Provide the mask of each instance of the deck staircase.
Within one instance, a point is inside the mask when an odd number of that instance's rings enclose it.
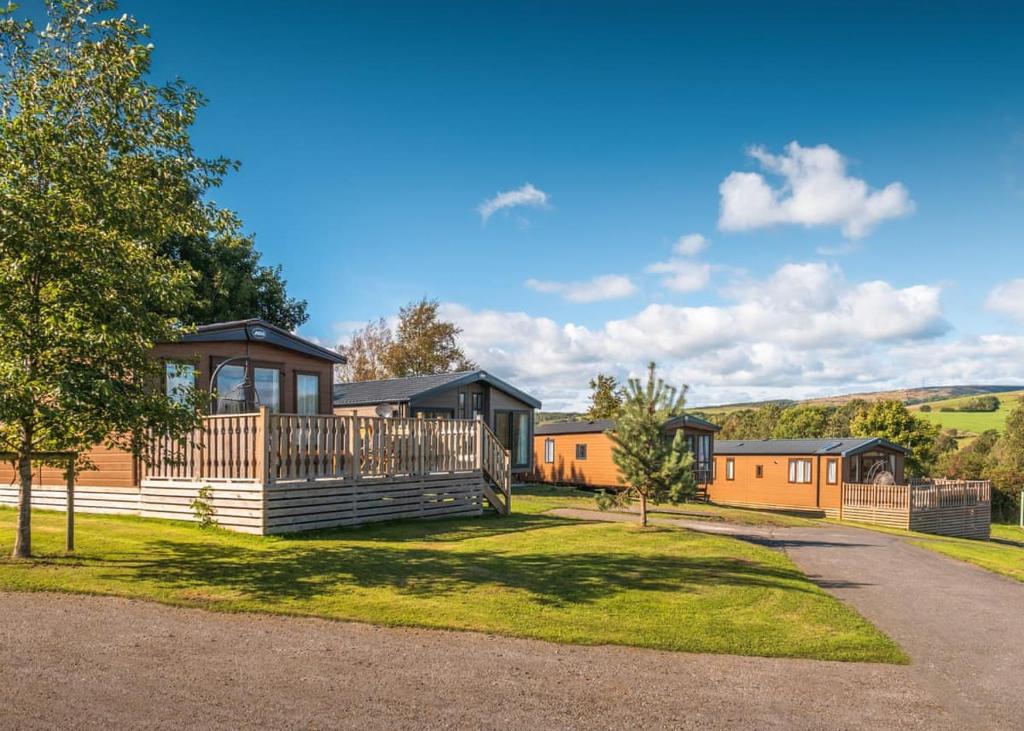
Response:
[[[505,449],[492,430],[482,419],[477,419],[479,439],[477,444],[478,460],[484,480],[483,495],[499,515],[508,515],[511,510],[511,458],[509,450]]]

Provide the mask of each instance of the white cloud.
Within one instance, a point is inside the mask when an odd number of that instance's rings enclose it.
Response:
[[[1008,315],[1024,323],[1024,278],[1018,278],[1000,284],[993,288],[986,299],[986,307],[993,311]]]
[[[487,222],[491,216],[499,211],[516,207],[524,207],[545,208],[549,206],[549,194],[535,187],[529,182],[518,188],[510,191],[500,192],[493,197],[482,202],[477,208],[483,222]]]
[[[662,284],[669,289],[682,293],[698,291],[704,288],[710,281],[711,265],[705,263],[686,260],[674,259],[664,262],[659,262],[649,265],[646,270],[650,273],[670,275],[662,278]]]
[[[661,281],[666,288],[678,292],[685,293],[698,291],[706,287],[709,282],[712,268],[709,264],[693,261],[692,258],[708,247],[709,241],[700,233],[692,233],[680,237],[673,246],[673,257],[667,261],[654,263],[647,266],[646,271],[650,273],[667,275]]]
[[[724,179],[720,186],[720,209],[719,228],[732,231],[745,230],[781,224],[798,224],[806,226],[840,225],[844,235],[851,239],[863,237],[882,221],[907,215],[915,208],[906,188],[899,182],[890,183],[880,190],[871,189],[865,181],[848,175],[846,160],[838,151],[826,144],[804,148],[795,141],[787,145],[783,155],[773,155],[761,146],[751,147],[747,152],[767,171],[783,178],[782,186],[774,189],[760,173],[733,172]]]
[[[673,250],[676,254],[689,257],[694,256],[702,251],[708,246],[709,242],[704,236],[698,233],[694,233],[681,236],[674,245]]]
[[[636,287],[629,277],[622,275],[602,275],[585,282],[562,282],[530,279],[525,282],[526,286],[538,292],[556,294],[571,302],[578,303],[588,303],[606,300],[619,299],[633,295],[636,291]]]
[[[937,286],[923,284],[900,289],[885,281],[848,282],[839,268],[819,263],[785,264],[765,279],[735,280],[725,292],[727,303],[717,306],[681,306],[653,303],[628,316],[591,327],[518,312],[478,311],[447,303],[442,313],[464,328],[463,340],[469,355],[483,366],[543,399],[547,409],[576,408],[585,403],[587,379],[597,372],[640,373],[652,357],[674,381],[690,383],[695,402],[726,402],[757,398],[784,398],[909,385],[987,381],[1020,382],[1019,360],[1024,357],[1024,337],[950,340]]]

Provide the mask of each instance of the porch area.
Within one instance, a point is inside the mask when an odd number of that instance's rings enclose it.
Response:
[[[156,439],[141,468],[138,514],[151,517],[192,519],[190,505],[204,485],[210,487],[210,503],[219,526],[241,531],[268,534],[397,519],[480,514],[486,506],[506,515],[511,509],[510,455],[482,420],[368,417],[364,416],[274,414],[264,408],[256,413],[205,416],[202,425],[185,439]]]
[[[909,484],[843,484],[839,519],[871,523],[920,532],[971,538],[986,539],[990,538],[991,510],[991,484],[987,481],[966,481],[937,479],[915,480]]]

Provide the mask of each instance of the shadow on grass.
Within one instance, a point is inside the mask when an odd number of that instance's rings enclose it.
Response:
[[[507,516],[499,516],[486,512],[483,516],[467,518],[445,518],[433,520],[408,520],[389,522],[368,523],[363,525],[281,534],[279,540],[289,543],[300,544],[313,541],[334,540],[396,543],[405,541],[424,542],[451,542],[565,526],[579,521],[548,515],[526,514],[514,514]]]
[[[463,593],[488,587],[526,591],[534,602],[552,607],[592,602],[629,590],[694,592],[720,586],[811,591],[800,571],[732,558],[646,555],[612,551],[532,553],[502,553],[500,547],[490,551],[455,551],[362,544],[330,546],[291,546],[286,550],[257,550],[200,543],[157,541],[151,544],[152,555],[134,560],[97,562],[168,590],[218,590],[272,603],[343,595],[357,589],[388,589],[404,595],[424,597]]]

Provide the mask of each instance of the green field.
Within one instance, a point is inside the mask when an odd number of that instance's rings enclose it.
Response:
[[[912,411],[946,429],[956,429],[962,433],[979,434],[991,429],[1002,431],[1010,411],[1017,406],[1024,395],[1024,390],[993,394],[1000,400],[1000,409],[992,412],[941,412],[940,408],[947,407],[956,408],[973,397],[963,397],[930,402],[932,412],[920,412],[920,404],[910,407]]]
[[[35,560],[0,559],[0,591],[50,591],[113,595],[226,612],[262,612],[395,625],[469,630],[577,644],[621,644],[680,651],[876,662],[907,662],[900,648],[855,612],[814,585],[783,553],[742,541],[683,530],[569,520],[542,514],[553,506],[593,505],[592,499],[538,490],[535,495],[517,494],[513,516],[394,523],[281,537],[255,537],[178,522],[121,516],[79,515],[77,553],[67,557],[62,550],[64,515],[42,510],[33,514]],[[10,552],[16,512],[0,508],[0,553]]]

